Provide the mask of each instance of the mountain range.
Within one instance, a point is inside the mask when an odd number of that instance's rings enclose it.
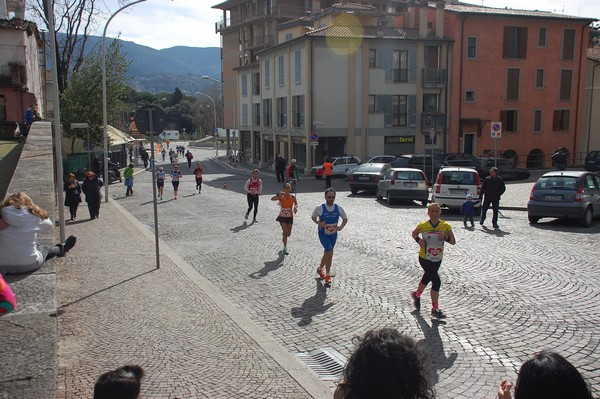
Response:
[[[182,92],[192,94],[206,86],[212,85],[216,83],[200,79],[205,75],[221,80],[221,60],[219,47],[205,47],[207,48],[179,46],[158,50],[129,41],[121,41],[122,50],[127,60],[131,62],[128,74],[131,79],[129,83],[135,90],[152,93],[165,92],[173,92],[177,86]],[[91,50],[96,46],[101,46],[102,37],[90,36],[86,47]],[[113,39],[107,38],[107,45]]]

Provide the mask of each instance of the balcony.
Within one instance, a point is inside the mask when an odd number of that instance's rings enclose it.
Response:
[[[268,7],[265,3],[254,8],[246,8],[241,12],[236,9],[231,11],[231,18],[223,19],[216,23],[216,31],[218,32],[241,24],[250,23],[260,20],[265,19],[275,18],[280,20],[284,20],[300,18],[306,16],[306,9],[303,7],[287,6],[289,5],[272,6]]]
[[[427,113],[421,113],[421,129],[425,132],[432,128],[446,128],[446,115],[443,113],[433,113],[429,112]]]
[[[447,78],[447,69],[427,68],[422,69],[422,88],[442,88],[446,86]]]

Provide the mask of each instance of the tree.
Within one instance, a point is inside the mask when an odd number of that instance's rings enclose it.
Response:
[[[54,25],[55,31],[49,34],[54,34],[56,42],[56,54],[57,62],[56,69],[58,77],[58,92],[63,93],[66,88],[70,71],[76,72],[84,62],[84,52],[90,34],[98,25],[96,18],[103,12],[98,8],[104,4],[101,0],[52,0],[51,2],[54,12]],[[28,16],[34,21],[44,26],[49,31],[48,19],[49,13],[46,0],[34,0],[28,10]]]
[[[79,69],[72,74],[68,86],[60,97],[61,117],[66,136],[72,138],[72,147],[76,137],[85,138],[86,132],[80,129],[70,130],[70,123],[85,122],[89,123],[90,139],[96,143],[103,143],[102,86],[101,82],[102,56],[100,48],[87,56]],[[121,50],[121,44],[116,38],[106,47],[106,69],[108,122],[117,119],[126,108],[124,102],[130,92],[127,82],[126,74],[129,64]]]

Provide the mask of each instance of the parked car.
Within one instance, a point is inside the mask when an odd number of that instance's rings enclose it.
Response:
[[[429,180],[438,175],[439,169],[446,163],[437,157],[433,157],[433,167],[432,164],[432,155],[414,154],[405,154],[397,157],[391,164],[392,167],[397,168],[402,167],[407,168],[415,168],[424,171]]]
[[[377,199],[380,200],[386,197],[388,204],[393,204],[396,200],[419,201],[425,206],[429,203],[429,184],[427,178],[422,170],[414,168],[390,168],[385,173],[377,185]]]
[[[365,161],[360,161],[359,165],[353,166],[349,166],[346,170],[343,175],[344,179],[348,179],[349,175],[355,171],[358,167],[360,165],[368,163],[389,163],[393,161],[396,157],[397,156],[389,155],[377,155],[379,156],[374,156],[370,158]]]
[[[473,196],[473,200],[480,200],[480,193],[481,187],[479,174],[474,168],[464,167],[455,167],[450,166],[441,168],[432,189],[432,201],[437,203],[450,209],[461,209],[466,197],[470,192]],[[481,204],[481,203],[476,203],[476,213]]]
[[[341,157],[335,157],[330,160],[333,165],[332,176],[339,175],[343,175],[348,167],[356,166],[360,163],[360,158],[353,156],[345,156]],[[311,172],[317,179],[321,179],[323,176],[323,165],[320,165],[312,167]]]
[[[349,183],[352,194],[357,194],[359,190],[365,190],[374,192],[377,191],[379,181],[385,173],[390,167],[389,163],[366,163],[359,166],[349,177]]]
[[[477,158],[475,162],[475,167],[478,172],[481,179],[487,177],[491,168],[495,166],[499,169],[498,174],[500,176],[505,180],[524,180],[529,178],[531,174],[529,170],[525,168],[516,166],[514,164],[511,160],[503,158]]]
[[[589,152],[586,157],[585,160],[584,164],[585,170],[590,171],[599,171],[600,169],[600,150],[595,150]]]
[[[540,177],[532,188],[527,208],[529,222],[533,224],[538,223],[539,219],[545,217],[578,219],[583,226],[590,226],[593,218],[600,216],[600,174],[587,171],[555,171],[547,173]]]
[[[452,166],[475,166],[475,160],[478,159],[474,155],[466,153],[447,153],[440,157],[447,165]]]

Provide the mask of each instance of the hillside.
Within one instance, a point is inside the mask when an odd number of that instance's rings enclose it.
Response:
[[[171,92],[177,87],[192,94],[205,86],[215,84],[205,80],[201,80],[201,76],[206,75],[220,80],[221,72],[220,47],[201,48],[178,46],[166,49],[158,50],[128,41],[121,41],[123,52],[131,63],[129,73],[131,78],[130,85],[138,91],[154,92]],[[91,49],[101,45],[101,37],[89,37],[87,49]],[[112,39],[107,39],[107,43]]]

